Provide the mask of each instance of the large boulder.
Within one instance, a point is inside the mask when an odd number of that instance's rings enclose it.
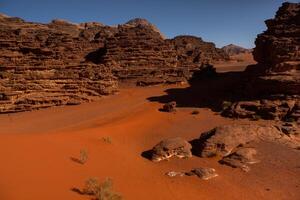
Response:
[[[229,155],[233,152],[239,147],[243,146],[250,142],[257,141],[266,140],[264,141],[279,142],[288,145],[291,147],[296,148],[300,146],[299,140],[294,140],[281,131],[277,126],[269,125],[240,124],[231,124],[227,125],[219,126],[207,132],[201,134],[200,138],[197,140],[193,146],[196,155],[203,157],[207,157],[218,156],[224,157]]]
[[[174,138],[166,139],[162,141],[153,147],[152,152],[152,156],[151,160],[155,162],[158,162],[163,160],[167,160],[173,157],[182,158],[187,158],[192,157],[192,153],[191,151],[192,147],[190,143],[185,140],[181,138],[177,137],[178,138]]]
[[[234,168],[239,168],[244,171],[247,172],[250,170],[249,164],[254,164],[258,162],[259,162],[255,157],[255,156],[257,153],[256,149],[252,148],[238,148],[236,151],[227,156],[222,158],[222,160],[220,160],[220,163],[230,166]]]

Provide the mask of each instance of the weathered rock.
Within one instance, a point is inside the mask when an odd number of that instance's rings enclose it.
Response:
[[[273,96],[274,99],[263,99],[255,101],[243,101],[235,102],[228,106],[225,106],[223,110],[223,115],[238,118],[246,118],[259,119],[259,118],[271,120],[277,120],[297,122],[300,120],[300,96],[295,96],[295,95],[291,97],[282,96],[284,97]]]
[[[249,163],[250,164],[254,164],[260,161],[258,161],[258,160],[253,157],[257,154],[257,152],[254,148],[240,147],[234,152],[227,156],[222,158],[222,160],[220,160],[220,163],[230,166],[234,168],[239,168],[244,171],[246,172],[250,171]]]
[[[174,101],[167,103],[163,105],[162,111],[165,112],[176,112],[176,102]]]
[[[208,180],[218,176],[218,175],[215,170],[216,169],[210,168],[204,168],[200,167],[202,168],[196,168],[185,174],[189,176],[194,176],[194,175],[199,177],[200,178],[204,180]]]
[[[265,32],[257,36],[256,43],[255,41],[256,46],[253,53],[255,59],[260,65],[259,67],[267,71],[271,71],[275,72],[293,70],[291,69],[300,70],[300,56],[299,52],[300,44],[300,3],[283,3],[277,12],[275,18],[265,21],[268,28]]]
[[[182,158],[187,158],[192,157],[191,147],[192,149],[192,147],[190,143],[185,140],[181,138],[177,137],[178,138],[173,138],[167,139],[162,141],[156,145],[154,147],[152,150],[152,156],[151,160],[155,162],[158,162],[164,160],[168,160],[168,159],[173,157]]]
[[[243,99],[250,99],[250,101],[246,101],[234,102],[232,106],[222,113],[226,116],[241,118],[260,118],[274,120],[288,121],[292,120],[296,122],[299,120],[299,110],[298,106],[293,107],[292,105],[299,104],[300,86],[300,13],[300,3],[283,3],[277,12],[275,18],[265,21],[268,29],[263,33],[258,35],[253,53],[254,58],[259,64],[249,66],[244,74],[245,83],[241,83],[242,87],[238,89],[243,95]]]
[[[135,19],[118,26],[108,26],[95,22],[76,24],[63,20],[54,20],[48,24],[27,22],[19,18],[0,15],[0,113],[24,111],[60,105],[76,105],[82,102],[90,101],[102,96],[114,93],[120,84],[131,83],[143,86],[158,84],[180,83],[185,82],[191,77],[193,72],[202,69],[199,65],[209,59],[213,61],[217,55],[221,60],[223,51],[216,48],[212,44],[208,45],[214,48],[204,48],[200,51],[206,55],[200,59],[190,68],[177,58],[181,52],[177,52],[175,43],[166,40],[154,25],[143,19]],[[185,56],[186,63],[193,58],[194,53]],[[196,42],[207,44],[202,40]]]
[[[167,172],[166,175],[170,177],[174,177],[178,176],[181,177],[185,176],[185,173],[183,172],[169,171],[171,172]]]
[[[247,49],[240,46],[234,45],[235,44],[231,44],[227,45],[221,48],[224,52],[231,56],[240,54],[245,53],[251,53],[252,51],[252,49]]]
[[[85,57],[91,51],[104,45],[103,38],[99,40],[94,39],[96,33],[103,29],[102,27],[93,28],[98,30],[91,34],[91,38],[87,38],[82,35],[90,31],[91,27],[84,28],[66,21],[60,20],[55,20],[48,24],[31,23],[9,17],[4,18],[0,18],[0,66],[0,113],[17,112],[63,105],[74,105],[94,100],[104,95],[112,94],[117,90],[118,86],[116,79],[109,68],[101,64],[96,65],[87,61]]]
[[[217,61],[221,61],[228,60],[229,58],[228,54],[226,54],[223,50],[216,48],[215,44],[210,42],[206,42],[201,39],[203,38],[193,36],[183,35],[182,36],[178,36],[168,41],[174,45],[177,57],[179,67],[180,66],[187,67],[191,69],[195,69],[200,68],[202,64],[206,64],[210,63],[211,64]]]
[[[209,131],[202,134],[197,142],[193,145],[194,153],[202,157],[206,157],[219,156],[224,157],[229,155],[237,149],[237,148],[250,142],[263,140],[266,141],[278,142],[289,146],[293,148],[297,148],[300,144],[300,141],[289,137],[284,133],[280,131],[280,128],[270,125],[263,125],[241,124],[232,124],[230,125],[225,125],[217,127]]]
[[[105,64],[112,67],[115,75],[124,83],[132,83],[141,86],[169,83],[179,83],[186,82],[192,75],[194,71],[204,70],[203,64],[217,60],[226,59],[226,54],[221,50],[216,48],[213,43],[207,43],[198,38],[190,36],[183,36],[177,37],[171,40],[166,40],[154,25],[143,19],[136,19],[118,27],[118,32],[106,40],[105,49],[106,52],[100,60]],[[193,38],[193,40],[185,41],[186,38]],[[181,45],[183,43],[186,45]]]

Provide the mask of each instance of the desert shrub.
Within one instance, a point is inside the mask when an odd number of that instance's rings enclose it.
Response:
[[[103,142],[110,144],[112,144],[112,139],[109,137],[102,137]]]
[[[85,149],[81,149],[83,150],[80,150],[79,160],[81,164],[85,164],[87,161],[88,157],[88,153]]]
[[[97,178],[89,178],[86,182],[83,191],[83,193],[88,195],[92,195],[98,200],[121,200],[122,198],[119,194],[115,193],[112,189],[113,189],[113,183],[111,179],[109,178],[107,178],[101,185],[99,182]]]

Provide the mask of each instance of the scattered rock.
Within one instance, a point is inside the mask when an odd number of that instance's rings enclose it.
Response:
[[[176,112],[176,103],[177,102],[174,101],[164,104],[163,108],[161,110],[165,112]]]
[[[154,162],[158,162],[164,160],[168,160],[168,159],[173,157],[182,158],[187,158],[192,157],[191,147],[192,149],[192,147],[190,143],[185,140],[181,138],[177,137],[178,138],[173,138],[167,139],[162,141],[156,145],[154,147],[152,150],[152,156],[151,160]]]
[[[171,172],[167,172],[166,175],[170,177],[174,177],[178,176],[181,177],[185,176],[185,173],[183,172],[169,171]]]
[[[220,163],[223,164],[230,166],[234,168],[239,168],[246,172],[248,172],[250,169],[249,164],[254,164],[260,161],[254,158],[254,157],[257,153],[256,149],[252,148],[246,148],[242,147],[240,148],[239,148],[234,152],[220,160]]]
[[[193,176],[195,175],[204,180],[208,180],[212,178],[217,177],[218,175],[215,170],[216,169],[210,168],[196,168],[190,171],[191,172],[185,173],[189,176]]]

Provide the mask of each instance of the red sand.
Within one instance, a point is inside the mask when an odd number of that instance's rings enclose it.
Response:
[[[198,137],[200,133],[222,124],[232,123],[233,120],[224,118],[209,110],[202,108],[199,115],[189,114],[196,108],[179,108],[178,112],[174,114],[159,112],[160,103],[146,101],[147,97],[162,95],[167,87],[159,87],[122,89],[120,94],[102,99],[97,102],[75,106],[51,108],[44,110],[6,115],[0,115],[0,149],[2,160],[0,167],[0,200],[46,200],[61,199],[65,200],[90,199],[92,197],[80,195],[70,189],[75,188],[82,188],[85,180],[91,177],[98,177],[102,182],[107,176],[113,179],[115,190],[123,195],[124,199],[137,200],[197,200],[201,199],[210,200],[220,199],[227,200],[273,199],[300,200],[300,151],[290,149],[270,143],[258,144],[260,163],[253,165],[250,173],[245,173],[240,170],[221,165],[214,158],[206,159],[195,157],[185,160],[172,160],[168,162],[154,163],[142,157],[140,153],[151,148],[162,139],[175,136],[180,136],[190,140]],[[194,177],[170,178],[164,175],[167,171],[178,170],[186,171],[196,167],[214,167],[220,176],[212,180],[204,181]],[[71,157],[77,158],[81,149],[87,149],[89,157],[87,163],[82,165],[72,161]],[[111,145],[104,142],[102,137],[110,137],[112,141]]]

